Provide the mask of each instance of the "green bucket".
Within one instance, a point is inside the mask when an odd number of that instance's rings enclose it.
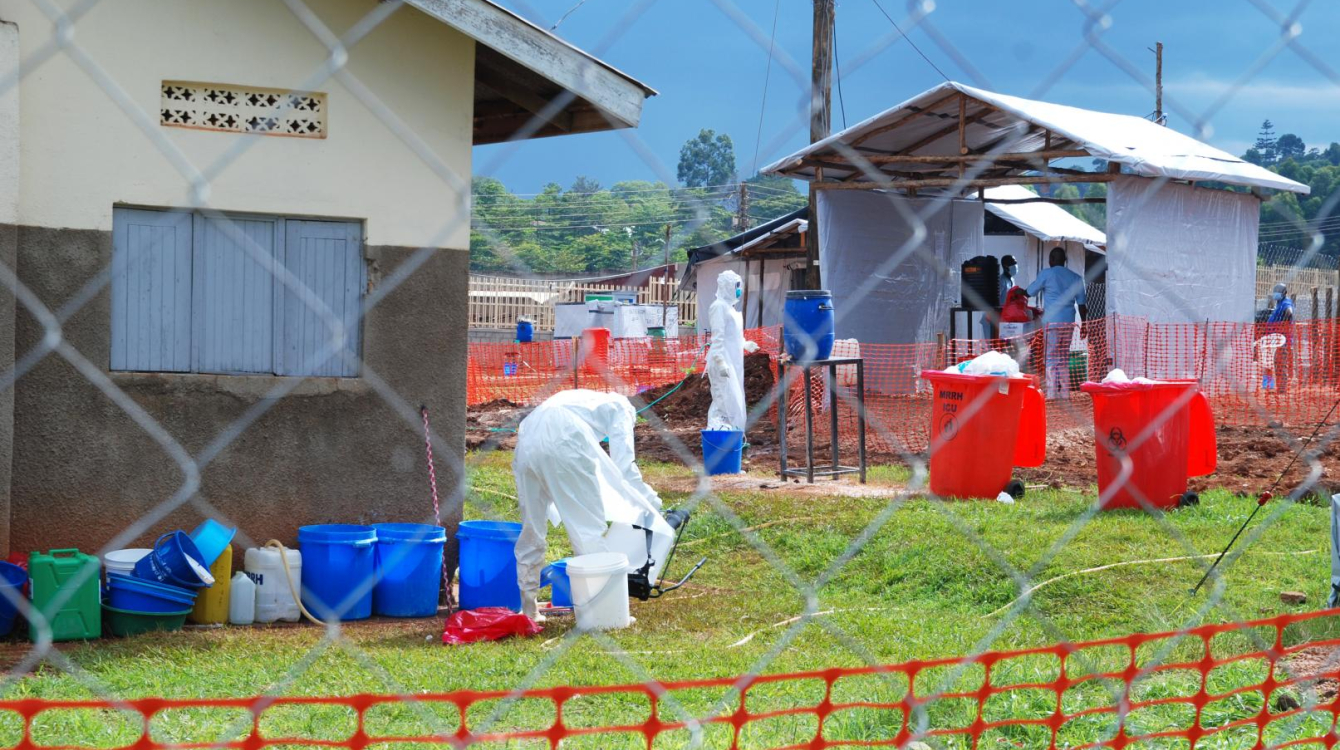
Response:
[[[665,332],[665,328],[660,326],[647,327],[648,334],[651,338],[664,339],[666,335]]]
[[[1077,351],[1073,351],[1069,353],[1068,370],[1070,382],[1070,389],[1073,391],[1078,391],[1083,383],[1088,380],[1088,356],[1087,352]]]

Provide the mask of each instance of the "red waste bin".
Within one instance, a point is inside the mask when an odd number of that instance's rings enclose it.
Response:
[[[1104,509],[1155,507],[1167,509],[1195,501],[1194,493],[1187,493],[1188,478],[1212,473],[1216,466],[1216,440],[1213,416],[1208,402],[1193,379],[1147,383],[1084,383],[1081,387],[1093,400],[1098,485]],[[1129,474],[1123,473],[1122,456],[1130,458]]]
[[[580,356],[583,369],[589,372],[604,372],[608,370],[609,364],[609,352],[611,332],[608,328],[598,327],[583,329],[580,340]]]
[[[935,389],[931,419],[930,489],[936,496],[961,498],[994,498],[1011,485],[1012,467],[1037,467],[1045,460],[1046,419],[1044,398],[1031,375],[1009,378],[951,373],[927,369],[920,374]],[[1012,495],[1023,496],[1022,483],[1014,483]]]

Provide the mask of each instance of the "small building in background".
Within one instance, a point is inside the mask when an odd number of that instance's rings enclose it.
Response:
[[[740,308],[746,328],[781,325],[786,294],[788,290],[804,288],[808,208],[801,208],[717,243],[688,250],[688,262],[681,280],[684,289],[696,289],[698,301],[697,329],[701,334],[707,330],[706,314],[715,296],[717,275],[730,269],[740,275],[744,285]]]

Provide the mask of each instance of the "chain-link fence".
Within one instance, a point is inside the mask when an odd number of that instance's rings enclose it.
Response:
[[[471,145],[613,129],[667,185],[676,179],[634,129],[647,88],[485,0],[154,2],[147,0],[9,0],[0,14],[0,266],[8,355],[0,431],[9,551],[29,566],[31,598],[12,580],[0,592],[31,630],[2,645],[8,669],[0,704],[0,740],[12,747],[912,747],[1334,747],[1340,706],[1334,615],[1288,613],[1278,595],[1319,608],[1326,597],[1328,475],[1335,465],[1335,331],[1325,239],[1340,191],[1288,225],[1258,226],[1258,198],[1294,187],[1215,152],[1188,156],[1231,164],[1216,181],[1187,166],[1157,171],[1104,148],[1112,134],[1056,125],[1070,114],[984,92],[990,63],[943,31],[938,19],[963,10],[923,1],[879,9],[890,23],[865,49],[839,51],[835,84],[924,36],[931,57],[950,60],[977,89],[949,84],[881,122],[861,124],[776,170],[812,182],[818,210],[808,237],[835,296],[837,338],[903,314],[887,283],[932,296],[937,321],[953,307],[984,309],[1025,330],[992,339],[922,326],[840,344],[839,355],[864,360],[803,387],[776,327],[750,331],[761,352],[746,358],[748,473],[707,478],[699,439],[712,393],[701,376],[707,337],[468,345],[468,249],[472,229],[521,276],[524,257],[470,211]],[[444,600],[452,603],[461,519],[512,520],[519,514],[509,455],[525,407],[570,388],[621,391],[639,408],[637,451],[662,500],[693,514],[676,554],[710,560],[687,587],[635,607],[631,630],[583,631],[555,614],[540,638],[444,648],[440,619],[360,622],[406,551],[358,544],[356,575],[337,537],[300,537],[299,526],[417,521],[446,526]],[[1076,326],[1050,310],[1014,321],[972,286],[943,290],[983,227],[954,236],[991,186],[1027,184],[1062,206],[1096,201],[1060,192],[1071,184],[1109,186],[1108,265],[1098,314]],[[281,601],[291,580],[319,626],[226,627],[68,645],[129,624],[125,613],[102,607],[101,571],[63,547],[106,553],[152,543],[151,564],[206,517],[239,529],[234,563],[266,591]],[[1202,113],[1164,92],[1161,109],[1204,136],[1218,113],[1279,57],[1301,60],[1328,92],[1340,84],[1328,47],[1298,23],[1305,10],[1254,0],[1234,5],[1232,23],[1276,30],[1274,42]],[[1029,96],[1051,98],[1085,55],[1110,63],[1113,78],[1155,88],[1145,69],[1106,41],[1124,8],[1077,1],[1069,10],[1081,32]],[[810,122],[808,75],[775,44],[775,10],[712,0],[764,59],[794,80],[796,117],[759,140],[763,158],[781,158]],[[899,231],[855,277],[836,260],[850,229],[833,196],[855,194]],[[778,448],[836,465],[855,429],[869,430],[871,483],[778,477]],[[1194,241],[1247,240],[1210,259],[1148,251],[1169,212]],[[944,372],[989,351],[1011,355],[1020,377]],[[657,3],[625,3],[598,56]],[[674,217],[669,250],[684,246],[711,206]],[[794,417],[820,413],[811,435],[779,433],[783,393]],[[1136,380],[1093,387],[1117,367]],[[304,553],[296,575],[282,545]],[[1284,236],[1290,251],[1257,254]],[[1267,298],[1283,282],[1291,301]]]

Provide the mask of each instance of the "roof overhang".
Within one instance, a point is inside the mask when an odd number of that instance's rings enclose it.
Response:
[[[1170,129],[1139,117],[1099,112],[993,93],[949,81],[767,166],[762,171],[816,182],[821,187],[908,189],[984,188],[998,185],[1112,181],[1115,175],[1055,167],[1050,161],[1069,158],[1099,158],[1107,161],[1111,170],[1153,178],[1214,182],[1259,189],[1271,189],[1306,194],[1310,188]]]
[[[1042,202],[1013,202],[1039,198],[1037,194],[1022,186],[1009,185],[984,189],[985,210],[1017,227],[1021,230],[1046,242],[1060,242],[1071,241],[1094,247],[1103,247],[1106,243],[1105,233],[1055,204]]]
[[[637,80],[489,0],[405,0],[410,5],[476,41],[473,144],[479,144],[636,127],[640,120],[644,100],[658,92]]]

